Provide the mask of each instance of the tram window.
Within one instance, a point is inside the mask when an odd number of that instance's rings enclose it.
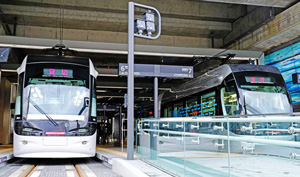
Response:
[[[197,96],[194,96],[190,98],[186,101],[186,113],[187,117],[197,116],[198,112],[197,110],[196,112],[197,106]]]
[[[239,108],[239,104],[238,102],[236,89],[235,89],[233,85],[233,87],[229,87],[225,88],[226,87],[221,88],[221,98],[223,114],[226,115],[233,115],[237,114],[237,112]]]
[[[96,108],[97,106],[96,91],[96,85],[95,80],[96,80],[95,78],[91,76],[90,78],[94,86],[93,88],[92,86],[92,95],[91,114],[92,117],[97,117],[97,112]]]
[[[260,85],[241,85],[240,87],[243,89],[251,91],[265,92],[274,93],[282,93],[286,95],[287,94],[285,88],[282,86],[276,86]]]
[[[40,84],[55,85],[59,85],[76,86],[85,86],[87,85],[85,80],[77,80],[71,79],[73,80],[65,79],[51,79],[53,78],[45,79],[33,78],[29,78],[29,84],[35,84],[42,85]]]
[[[242,95],[244,99],[243,103],[248,115],[249,114],[257,114],[280,113],[286,113],[291,112],[291,108],[290,99],[289,99],[284,80],[280,74],[276,74],[265,72],[258,72],[252,73],[248,72],[246,73],[235,73],[237,83]]]
[[[23,81],[24,73],[22,73],[21,75],[20,73],[19,80],[18,91],[16,99],[15,110],[15,115],[20,115],[21,113],[21,98],[23,85]]]
[[[180,112],[182,110],[183,106],[183,102],[178,102],[174,104],[173,117],[182,117],[182,116]]]
[[[166,108],[164,108],[164,117],[168,117],[168,109]]]
[[[201,111],[199,112],[199,116],[215,116],[216,112],[216,107],[217,103],[216,105],[215,95],[215,91],[211,92],[210,92],[202,95],[201,98]]]
[[[169,106],[167,109],[168,115],[167,113],[168,116],[166,117],[172,117],[172,106]]]

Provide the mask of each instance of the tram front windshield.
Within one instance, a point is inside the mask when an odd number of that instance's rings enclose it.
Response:
[[[23,121],[23,127],[22,134],[26,134],[26,130],[29,130],[30,135],[47,135],[47,133],[58,132],[67,135],[79,136],[78,131],[71,131],[83,128],[83,133],[89,134],[88,124],[90,112],[89,106],[90,102],[89,75],[89,71],[88,67],[83,67],[71,65],[57,65],[52,64],[47,66],[47,64],[39,65],[37,64],[27,65],[25,76],[22,101],[23,105],[22,109]]]
[[[247,114],[260,114],[281,113],[288,113],[292,112],[291,101],[288,96],[287,87],[286,89],[285,83],[281,75],[272,73],[262,72],[244,72],[242,73],[235,73],[235,78],[236,78],[239,89],[244,101],[243,105],[246,108]]]

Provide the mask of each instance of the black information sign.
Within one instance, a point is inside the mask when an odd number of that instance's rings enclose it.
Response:
[[[137,77],[158,77],[177,78],[193,78],[193,67],[191,66],[183,66],[163,65],[158,65],[140,64],[135,64],[134,67],[134,75]],[[119,66],[119,75],[122,76],[127,76],[128,74],[128,64],[126,63],[120,63]]]

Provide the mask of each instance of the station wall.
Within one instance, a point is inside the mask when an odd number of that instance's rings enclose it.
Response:
[[[265,65],[269,65],[277,67],[280,71],[286,83],[292,98],[294,110],[295,111],[299,112],[300,110],[300,85],[296,84],[293,84],[292,79],[292,74],[296,73],[300,73],[300,42],[294,44],[276,51],[265,56]]]

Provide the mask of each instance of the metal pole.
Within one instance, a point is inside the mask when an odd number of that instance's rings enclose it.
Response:
[[[128,75],[127,90],[128,98],[127,117],[127,160],[133,160],[134,158],[134,3],[129,1],[128,6],[129,4],[128,13]]]
[[[156,76],[154,79],[154,118],[158,118],[158,79]]]
[[[228,148],[228,169],[229,177],[231,177],[231,166],[230,161],[231,161],[230,157],[231,153],[230,146],[230,133],[229,129],[230,131],[229,117],[227,117],[227,134]]]
[[[123,120],[121,116],[121,151],[123,155]]]

